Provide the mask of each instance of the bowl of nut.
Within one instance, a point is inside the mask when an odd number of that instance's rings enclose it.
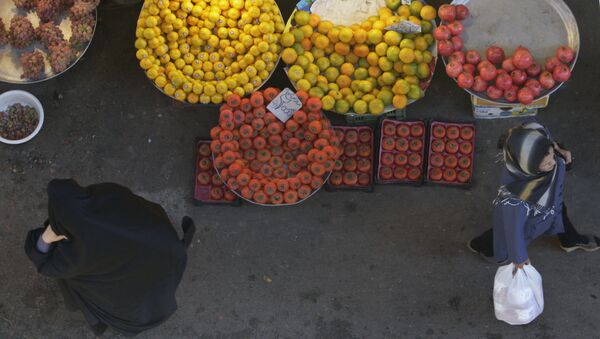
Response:
[[[35,96],[28,92],[20,90],[13,90],[0,94],[0,142],[7,144],[22,144],[32,139],[38,134],[42,127],[44,120],[44,113],[43,108],[40,102]]]

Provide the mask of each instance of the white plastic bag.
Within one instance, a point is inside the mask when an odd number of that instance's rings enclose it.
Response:
[[[542,313],[544,306],[542,278],[536,269],[531,265],[526,265],[521,269],[517,269],[515,274],[512,273],[517,268],[512,262],[511,264],[499,267],[495,276],[493,295],[495,315],[498,320],[502,320],[512,325],[523,325],[531,322]]]

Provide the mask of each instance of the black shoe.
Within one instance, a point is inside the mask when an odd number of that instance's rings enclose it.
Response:
[[[596,251],[600,249],[600,240],[597,236],[589,235],[582,235],[580,241],[572,243],[564,243],[560,242],[560,248],[567,252],[571,252],[579,249],[583,250],[587,252],[591,252]]]
[[[100,322],[92,326],[90,326],[92,330],[94,333],[94,335],[98,337],[103,335],[107,328],[107,325],[101,322]]]
[[[505,265],[508,261],[509,260],[497,261],[493,254],[486,251],[485,252],[485,248],[479,247],[478,248],[480,237],[471,240],[467,242],[467,246],[470,251],[474,253],[479,255],[483,260],[489,263],[500,265]]]

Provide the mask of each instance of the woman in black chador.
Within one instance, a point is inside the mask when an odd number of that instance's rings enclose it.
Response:
[[[41,274],[57,279],[67,307],[80,309],[96,334],[101,334],[108,327],[126,335],[134,335],[158,325],[168,319],[176,310],[175,292],[185,270],[187,258],[186,251],[196,230],[190,217],[184,217],[182,224],[184,237],[180,240],[167,215],[161,206],[135,195],[128,189],[117,184],[107,183],[81,187],[72,179],[51,181],[48,186],[49,217],[44,227],[29,231],[25,245],[25,251]]]

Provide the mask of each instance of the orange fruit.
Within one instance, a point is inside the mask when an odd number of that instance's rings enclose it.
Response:
[[[308,24],[314,28],[315,28],[319,25],[320,19],[318,15],[314,13],[311,13],[310,15]]]
[[[341,89],[350,87],[351,81],[352,81],[350,77],[342,74],[336,79],[336,83]]]
[[[356,44],[353,49],[353,53],[360,58],[365,57],[369,54],[369,47],[365,44]]]
[[[360,44],[364,43],[367,39],[367,33],[364,29],[360,28],[359,28],[354,31],[354,39],[356,43]]]
[[[335,52],[339,54],[344,56],[348,54],[350,51],[350,46],[347,44],[341,42],[337,42],[336,44],[335,42],[334,48]]]
[[[341,65],[340,70],[341,74],[343,74],[349,76],[353,75],[355,69],[354,68],[353,64],[347,62]]]

